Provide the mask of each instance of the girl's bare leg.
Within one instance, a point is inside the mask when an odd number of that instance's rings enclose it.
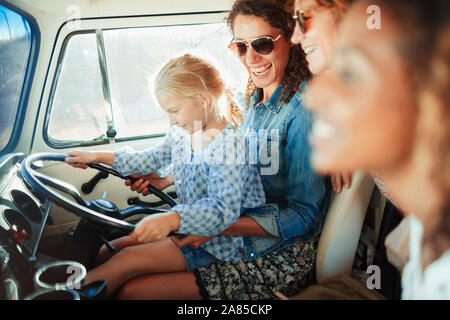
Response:
[[[126,247],[131,246],[142,244],[133,239],[129,236],[125,236],[118,238],[111,241],[109,242],[115,247],[115,251],[111,253],[104,244],[99,251],[97,255],[96,259],[94,263],[95,266],[98,266],[104,263],[111,258],[111,257],[119,252]]]
[[[174,244],[170,238],[166,238],[159,241],[149,243],[126,247],[113,256],[105,263],[89,271],[84,281],[89,282],[96,280],[103,279],[107,281],[107,295],[111,294],[125,282],[130,279],[140,275],[152,273],[181,272],[186,270],[186,265],[184,256],[178,247]]]
[[[128,281],[120,288],[116,297],[122,300],[132,299],[135,300],[200,300],[201,298],[198,287],[195,281],[195,277],[193,272],[174,272],[170,273],[165,273],[149,275],[142,275]]]

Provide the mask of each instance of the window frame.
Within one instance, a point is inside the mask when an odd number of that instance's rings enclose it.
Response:
[[[59,30],[55,42],[55,46],[63,37],[59,53],[56,59],[56,65],[53,74],[53,78],[50,84],[50,89],[45,109],[44,122],[42,128],[42,135],[45,144],[54,149],[64,149],[78,147],[86,147],[103,145],[112,143],[116,143],[158,138],[164,137],[167,133],[142,135],[119,138],[109,138],[104,135],[103,139],[95,140],[78,141],[74,140],[58,140],[51,137],[48,132],[51,111],[54,97],[68,43],[73,36],[80,34],[92,33],[95,34],[99,29],[101,32],[106,31],[124,29],[177,26],[190,25],[196,25],[225,22],[225,18],[229,11],[212,11],[209,12],[180,13],[145,15],[126,17],[85,18],[83,18],[78,21],[81,25],[80,30],[68,32],[64,32],[67,26],[70,21],[66,21]],[[187,22],[186,18],[191,18],[192,21]],[[175,20],[177,23],[171,23],[170,20]],[[108,97],[110,102],[111,97]]]
[[[23,81],[22,89],[20,95],[19,101],[11,135],[6,145],[0,151],[0,155],[10,153],[16,146],[19,140],[23,128],[25,116],[33,80],[39,55],[41,36],[40,30],[38,24],[33,16],[15,6],[0,0],[0,5],[18,14],[28,22],[30,30],[30,50],[28,56],[28,60]]]

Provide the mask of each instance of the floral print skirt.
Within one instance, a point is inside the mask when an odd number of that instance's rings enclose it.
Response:
[[[318,239],[317,235],[313,240],[299,243],[293,245],[268,254],[255,260],[245,261],[236,261],[232,262],[226,261],[215,263],[195,270],[196,282],[199,287],[200,293],[203,299],[218,300],[247,300],[278,299],[279,295],[275,294],[278,292],[287,297],[297,294],[302,289],[311,284],[315,281],[315,263]]]

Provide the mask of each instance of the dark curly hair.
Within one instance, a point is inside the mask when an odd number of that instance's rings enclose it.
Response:
[[[421,118],[425,119],[429,118],[428,123],[424,119],[425,127],[419,127],[419,133],[435,158],[434,169],[432,173],[432,177],[444,195],[444,202],[440,208],[441,218],[441,222],[439,226],[439,233],[446,236],[450,241],[450,125],[450,92],[448,89],[448,84],[450,80],[450,19],[447,18],[446,25],[442,27],[439,35],[437,39],[434,54],[429,65],[429,76],[425,78],[423,91],[421,95]]]
[[[450,81],[450,19],[448,15],[450,4],[449,0],[430,0],[421,2],[420,0],[396,0],[390,5],[395,16],[408,32],[409,41],[401,49],[417,71],[414,78],[418,88],[418,98],[419,118],[416,136],[418,143],[425,145],[427,149],[419,149],[420,156],[425,157],[424,152],[432,155],[433,161],[431,177],[438,189],[444,196],[444,201],[438,209],[441,216],[441,221],[432,236],[436,236],[435,245],[439,240],[438,236],[444,236],[450,241],[450,112],[450,93],[448,85]],[[411,26],[416,26],[416,32],[411,31]],[[397,10],[402,8],[401,15]]]
[[[291,16],[291,12],[286,10],[287,0],[236,0],[227,19],[227,23],[231,31],[234,33],[234,24],[235,18],[239,15],[253,15],[261,18],[275,28],[281,29],[283,37],[291,45],[290,39],[293,32],[294,23]],[[304,53],[300,46],[291,46],[289,59],[281,85],[283,87],[280,101],[286,103],[299,91],[299,85],[305,80],[309,80],[311,76],[305,57]],[[250,98],[257,88],[249,76],[246,92],[246,101],[248,106]]]

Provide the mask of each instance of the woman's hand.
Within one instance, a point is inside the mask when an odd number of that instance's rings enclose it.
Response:
[[[142,219],[136,226],[134,230],[131,234],[131,238],[139,242],[144,243],[148,242],[157,241],[167,237],[170,232],[179,228],[180,218],[179,214],[174,211],[166,213],[161,213],[150,215]]]
[[[340,173],[335,173],[330,175],[331,181],[332,187],[333,185],[333,190],[337,193],[341,192],[344,185],[348,190],[351,186],[351,173],[338,172]]]
[[[174,184],[174,178],[172,174],[166,177],[162,178],[155,172],[145,175],[130,175],[138,180],[133,183],[128,178],[125,182],[125,185],[130,187],[131,190],[141,194],[145,196],[149,194],[147,187],[150,184],[157,188],[157,189],[162,190],[169,186]]]
[[[179,248],[183,247],[187,245],[194,248],[197,248],[213,238],[215,236],[209,236],[189,235],[176,235],[171,238],[175,245]]]

